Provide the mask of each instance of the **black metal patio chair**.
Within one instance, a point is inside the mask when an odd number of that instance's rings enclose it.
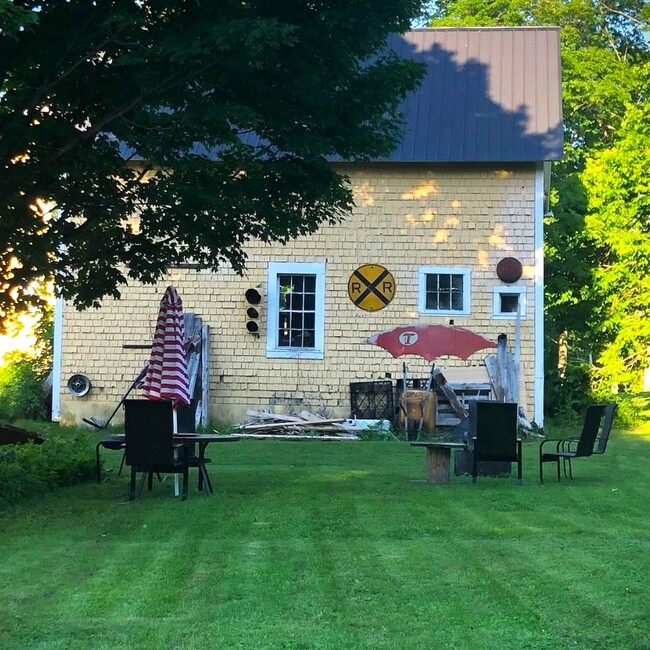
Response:
[[[121,460],[118,472],[118,476],[121,476],[122,471],[125,461],[125,455],[123,450],[125,449],[125,441],[124,436],[113,436],[100,440],[96,445],[96,473],[97,483],[101,483],[101,471],[100,448],[116,451],[123,451]]]
[[[187,499],[189,467],[187,445],[173,443],[173,416],[172,403],[168,401],[138,400],[125,400],[125,464],[131,467],[130,500],[140,496],[146,479],[148,478],[148,490],[152,489],[153,473],[174,473],[183,475],[182,500]],[[136,491],[136,477],[139,472],[143,475]]]
[[[607,404],[605,408],[604,415],[601,422],[601,427],[596,438],[593,454],[604,454],[606,450],[611,431],[616,408],[616,404]],[[579,436],[565,438],[565,443],[563,450],[571,451],[573,445],[579,441]],[[564,473],[566,477],[566,462],[565,460]]]
[[[581,433],[579,437],[571,436],[559,439],[546,439],[539,446],[539,457],[540,481],[543,484],[543,464],[549,462],[555,462],[557,466],[557,479],[561,481],[561,474],[560,463],[567,463],[569,468],[569,477],[573,480],[572,467],[572,459],[589,457],[596,453],[604,453],[611,429],[615,408],[615,404],[595,404],[588,407],[585,416]],[[550,443],[555,444],[555,451],[544,451],[544,446]]]
[[[518,405],[514,403],[508,403],[493,401],[470,401],[469,406],[469,427],[473,450],[472,480],[476,484],[478,472],[479,461],[500,461],[517,463],[517,478],[520,485],[522,481],[522,443],[518,436]]]

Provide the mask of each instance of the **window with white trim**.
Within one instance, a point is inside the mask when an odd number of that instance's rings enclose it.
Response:
[[[516,319],[518,307],[521,320],[525,318],[526,306],[526,289],[522,286],[495,286],[493,289],[493,317],[500,319]]]
[[[267,357],[311,358],[322,359],[324,352],[324,309],[325,287],[325,264],[317,262],[302,263],[296,262],[270,262],[268,268],[268,290]]]
[[[419,267],[419,312],[423,314],[444,315],[466,315],[470,313],[470,284],[471,272],[470,268],[446,267]]]

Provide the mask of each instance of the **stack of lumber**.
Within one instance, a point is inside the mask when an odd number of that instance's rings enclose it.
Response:
[[[246,411],[249,422],[239,425],[239,436],[258,439],[271,438],[304,440],[309,439],[332,440],[358,440],[354,426],[346,424],[344,419],[327,419],[304,410],[299,415],[287,414],[276,414],[265,411]]]

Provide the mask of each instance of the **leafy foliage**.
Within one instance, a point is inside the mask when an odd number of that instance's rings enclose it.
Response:
[[[16,351],[6,354],[0,361],[0,418],[11,421],[20,418],[28,418],[36,420],[46,419],[49,413],[49,394],[44,394],[43,383],[52,369],[53,309],[52,304],[44,301],[39,317],[34,326],[36,342],[30,351]],[[19,329],[25,326],[10,319],[8,324]]]
[[[42,421],[46,416],[45,402],[41,386],[43,377],[39,372],[34,358],[21,352],[15,352],[7,356],[5,364],[0,366],[0,418],[11,421],[20,418],[28,418]]]
[[[7,445],[0,447],[0,504],[5,506],[17,503],[27,497],[41,494],[56,488],[90,480],[94,477],[95,463],[89,434],[81,430],[65,428],[60,429],[50,426],[43,435],[47,440],[42,444]]]
[[[54,0],[46,3],[0,1],[0,11],[11,18],[10,28],[0,32],[0,207],[0,268],[0,317],[39,299],[29,289],[35,280],[54,277],[58,290],[80,307],[96,305],[104,295],[116,296],[129,277],[152,283],[171,265],[189,261],[213,270],[226,263],[241,272],[245,265],[244,243],[250,238],[282,242],[343,218],[354,204],[346,179],[327,166],[328,155],[353,160],[388,154],[400,135],[399,101],[419,83],[421,67],[384,50],[387,33],[405,31],[419,10],[420,0],[324,0],[315,4],[296,0],[223,0],[219,2]]]
[[[588,404],[592,402],[590,394],[591,376],[591,367],[586,363],[573,363],[566,366],[562,374],[558,375],[556,366],[547,366],[545,381],[545,413],[550,416],[557,416],[566,421],[570,413],[581,413]]]
[[[583,179],[589,193],[589,213],[586,220],[587,234],[598,248],[603,262],[594,275],[594,291],[599,299],[593,326],[602,344],[597,375],[599,382],[625,390],[639,390],[643,369],[650,366],[650,181],[647,174],[650,162],[650,64],[639,69],[637,101],[629,104],[617,138],[611,147],[598,153],[588,160]]]

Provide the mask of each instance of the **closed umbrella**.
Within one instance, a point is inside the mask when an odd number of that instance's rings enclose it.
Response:
[[[171,400],[173,404],[173,430],[175,434],[178,430],[177,415],[177,406],[190,404],[188,371],[185,348],[185,327],[182,301],[175,287],[169,285],[161,301],[148,366],[144,381],[143,393],[146,398],[154,400]],[[178,477],[175,476],[175,494],[178,494]]]
[[[189,382],[185,348],[185,333],[183,309],[182,301],[175,287],[169,285],[161,301],[148,367],[145,377],[143,393],[148,399],[159,400],[171,400],[174,405],[174,412],[178,405],[190,403]]]

